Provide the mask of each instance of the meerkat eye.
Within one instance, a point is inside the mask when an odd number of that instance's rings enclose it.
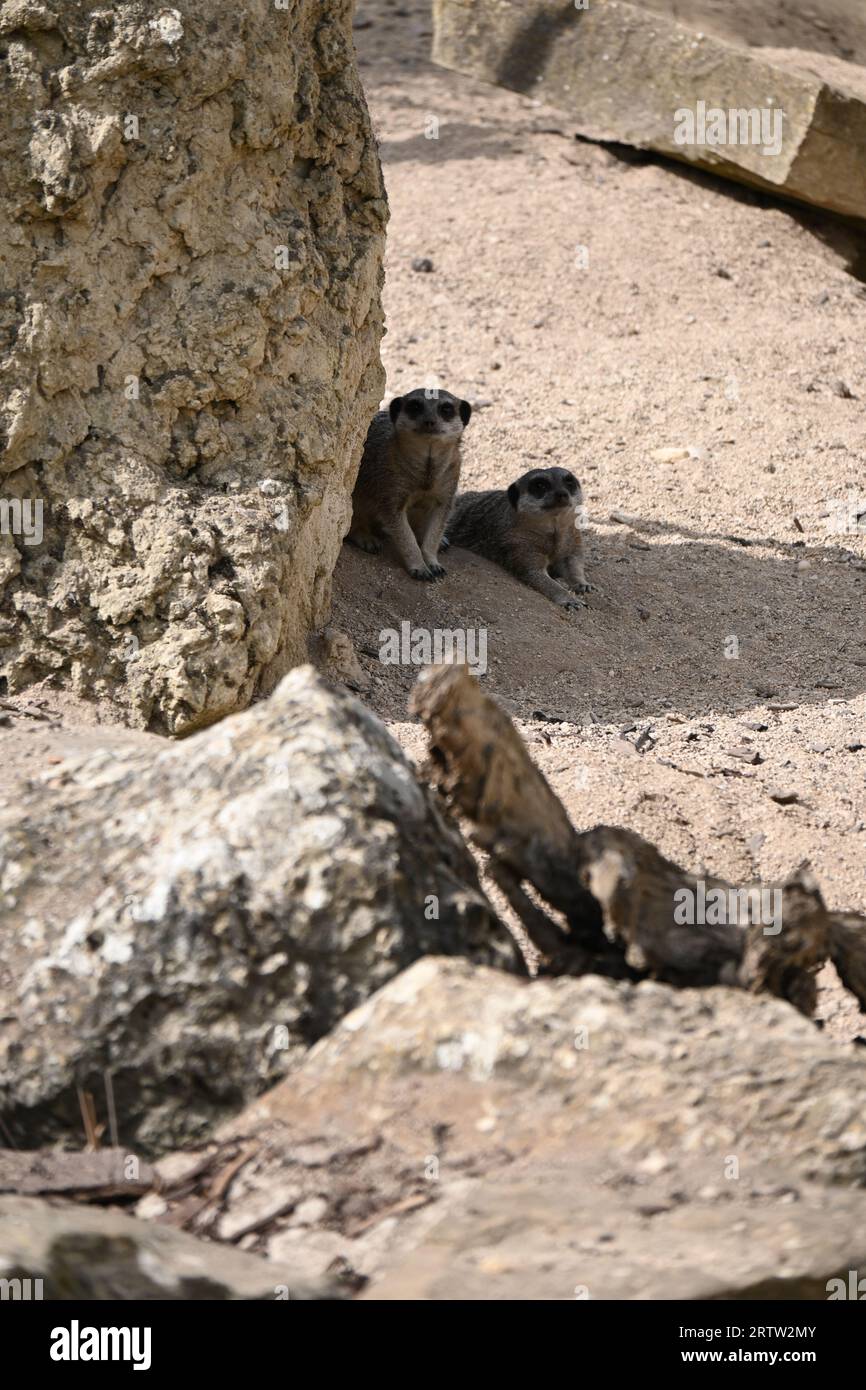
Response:
[[[536,478],[531,481],[528,486],[528,490],[533,496],[540,497],[549,491],[550,487],[549,481],[544,478]]]
[[[412,418],[417,418],[423,414],[423,406],[421,402],[417,400],[411,400],[406,403],[405,408],[406,414]]]
[[[443,420],[450,420],[454,418],[455,412],[454,406],[449,402],[442,402],[438,408],[438,413]]]
[[[569,474],[565,476],[564,481],[565,488],[570,492],[576,491],[578,484],[577,480],[571,475]]]

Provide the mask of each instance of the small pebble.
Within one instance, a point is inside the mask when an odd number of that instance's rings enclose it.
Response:
[[[722,751],[726,756],[752,765],[761,763],[763,759],[757,751],[748,747],[742,746],[738,748],[726,748]]]
[[[652,450],[650,456],[654,461],[665,463],[677,462],[690,458],[691,454],[689,448],[685,447],[671,447]]]

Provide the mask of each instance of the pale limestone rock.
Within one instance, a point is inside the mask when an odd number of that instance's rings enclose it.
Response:
[[[21,533],[0,536],[0,688],[14,693],[49,675],[113,707],[124,722],[159,732],[185,732],[243,707],[306,657],[307,636],[328,619],[332,570],[350,517],[350,497],[365,431],[382,395],[380,287],[386,205],[378,160],[354,58],[350,0],[221,5],[192,0],[161,8],[136,0],[96,9],[79,0],[0,2],[0,241],[4,249],[0,303],[0,468],[4,500],[42,502],[41,537],[32,543]]]

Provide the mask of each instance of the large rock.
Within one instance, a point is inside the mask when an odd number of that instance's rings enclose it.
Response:
[[[420,960],[344,1020],[296,1065],[287,1079],[225,1126],[202,1187],[165,1193],[175,1220],[229,1241],[257,1231],[256,1250],[287,1260],[311,1278],[342,1259],[375,1297],[573,1299],[578,1285],[594,1298],[826,1297],[826,1280],[866,1264],[866,1196],[861,1187],[866,1155],[866,1063],[858,1051],[838,1048],[785,1002],[730,989],[682,990],[655,983],[630,984],[595,978],[526,981],[456,960]],[[238,1178],[221,1185],[214,1174],[238,1172]]]
[[[665,1194],[607,1184],[602,1170],[589,1175],[582,1161],[573,1161],[518,1178],[488,1178],[445,1205],[443,1218],[388,1266],[382,1279],[365,1295],[371,1299],[439,1301],[592,1300],[827,1300],[834,1278],[849,1286],[849,1270],[862,1270],[866,1261],[866,1237],[863,1232],[864,1199],[857,1191],[836,1193],[829,1205],[821,1188],[777,1189],[777,1199],[738,1203],[699,1197],[683,1201]]]
[[[433,0],[436,23],[434,57],[440,64],[489,82],[530,94],[571,114],[582,135],[649,148],[757,186],[859,218],[866,218],[866,75],[861,67],[824,55],[743,49],[678,24],[668,16],[617,0],[595,0],[579,8],[573,0]],[[760,118],[753,132],[750,120],[742,134],[739,119],[754,111]],[[727,119],[730,112],[738,113],[733,136]],[[711,114],[716,111],[725,113],[724,127]],[[693,113],[691,129],[680,112]]]
[[[4,0],[0,5],[0,242],[4,248],[0,303],[0,435],[3,511],[0,517],[0,694],[54,675],[87,696],[113,702],[124,721],[156,731],[187,731],[242,707],[306,656],[306,635],[328,615],[331,575],[350,514],[350,495],[366,427],[382,396],[380,283],[386,207],[378,160],[356,68],[351,32],[352,0],[252,0],[237,7],[187,0],[163,8],[138,0],[103,7],[86,0]]]
[[[0,1279],[8,1281],[3,1297],[25,1301],[33,1299],[87,1301],[211,1300],[216,1301],[326,1300],[340,1296],[326,1279],[312,1283],[299,1280],[290,1264],[279,1266],[241,1252],[199,1241],[187,1234],[138,1221],[118,1211],[106,1211],[68,1204],[51,1204],[36,1198],[0,1197]]]
[[[109,1126],[113,1093],[119,1144],[157,1150],[200,1138],[214,1120],[243,1104],[284,1073],[287,1063],[422,952],[464,952],[485,963],[511,956],[504,930],[494,939],[495,921],[462,838],[379,722],[347,694],[334,692],[307,667],[288,675],[269,701],[176,745],[130,733],[128,743],[61,762],[62,734],[45,764],[0,813],[0,1106],[6,1139],[25,1147],[58,1139],[82,1141],[82,1097],[93,1096],[94,1123]]]

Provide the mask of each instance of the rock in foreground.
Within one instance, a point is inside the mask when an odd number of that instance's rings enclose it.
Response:
[[[865,1263],[866,1067],[859,1051],[831,1045],[786,1002],[733,989],[680,990],[656,983],[627,984],[594,977],[528,981],[456,960],[420,960],[344,1020],[296,1065],[287,1079],[226,1126],[207,1162],[207,1182],[181,1182],[164,1196],[176,1221],[192,1210],[191,1229],[231,1240],[256,1232],[255,1248],[316,1278],[337,1260],[367,1284],[365,1297],[574,1299],[578,1285],[591,1298],[827,1297],[826,1280]],[[238,1173],[217,1198],[193,1201],[218,1187],[218,1172]]]
[[[35,1198],[0,1197],[0,1277],[11,1282],[10,1298],[84,1301],[223,1300],[263,1301],[280,1299],[315,1300],[340,1297],[326,1279],[312,1284],[297,1279],[290,1265],[279,1266],[241,1252],[194,1239],[184,1233],[139,1221],[121,1213],[68,1204],[55,1205]],[[29,1281],[30,1285],[16,1286],[14,1281]]]
[[[106,1126],[113,1091],[120,1144],[161,1150],[193,1140],[284,1073],[288,1062],[422,953],[463,952],[484,963],[512,957],[479,886],[473,862],[459,834],[380,723],[358,703],[303,667],[288,676],[270,700],[180,744],[142,746],[141,738],[51,767],[0,815],[0,1104],[8,1138],[25,1148],[62,1139],[80,1146],[82,1094],[92,1094],[98,1122]]]

